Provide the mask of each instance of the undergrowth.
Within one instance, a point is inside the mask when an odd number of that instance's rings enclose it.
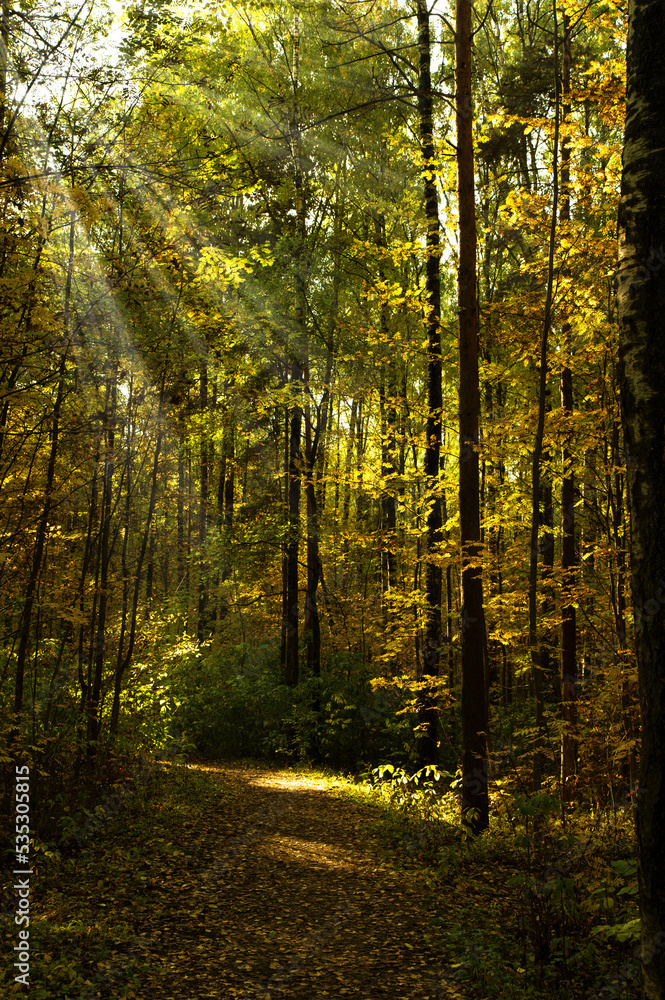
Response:
[[[441,984],[443,997],[447,984],[466,984],[474,998],[520,998],[553,996],[575,1000],[630,1000],[639,996],[639,926],[633,818],[630,809],[596,810],[582,803],[572,811],[562,811],[558,798],[545,792],[526,794],[515,781],[496,781],[491,792],[491,826],[481,837],[471,838],[460,823],[458,782],[432,766],[414,774],[385,764],[362,775],[356,794],[381,806],[376,826],[388,846],[399,853],[405,865],[426,865],[441,886],[439,912],[432,915],[432,924],[449,970]]]
[[[206,774],[177,764],[151,763],[138,770],[130,784],[126,781],[111,787],[93,812],[76,819],[60,840],[41,846],[32,859],[30,930],[30,995],[36,1000],[90,1000],[95,997],[140,998],[147,937],[152,927],[137,923],[136,908],[150,903],[155,883],[172,867],[174,856],[184,868],[188,862],[203,855],[202,827],[195,818],[214,815],[232,795]],[[16,938],[14,919],[16,899],[10,878],[4,886],[0,936],[4,957],[12,956]],[[0,991],[4,996],[20,995],[23,988],[15,983],[11,957],[2,971]],[[150,907],[150,918],[157,925],[164,915],[158,906]]]

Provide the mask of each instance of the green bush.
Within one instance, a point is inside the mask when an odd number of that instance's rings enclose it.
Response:
[[[171,715],[171,741],[176,745],[190,743],[204,756],[286,758],[315,760],[349,770],[388,759],[405,762],[412,750],[414,721],[407,713],[397,714],[403,706],[396,695],[371,689],[369,668],[353,656],[340,656],[322,665],[320,677],[305,676],[294,689],[283,684],[276,647],[267,644],[254,650],[244,646],[207,657],[192,653],[180,660],[171,675],[168,702]]]

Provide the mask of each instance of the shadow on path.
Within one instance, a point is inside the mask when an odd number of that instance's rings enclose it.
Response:
[[[199,766],[236,793],[204,816],[191,816],[201,850],[158,878],[145,905],[158,908],[164,917],[144,945],[150,969],[141,975],[140,1000],[187,998],[234,998],[270,1000],[340,997],[361,1000],[432,1000],[460,996],[437,970],[439,963],[429,939],[436,900],[434,889],[418,871],[397,871],[382,860],[378,844],[365,829],[371,810],[334,795],[321,780],[291,772],[231,763]]]

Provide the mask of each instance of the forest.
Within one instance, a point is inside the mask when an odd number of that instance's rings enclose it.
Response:
[[[640,794],[639,638],[662,630],[665,566],[637,591],[631,584],[630,473],[664,463],[625,435],[619,313],[660,289],[665,251],[656,220],[626,283],[617,268],[617,231],[626,125],[627,5],[620,0],[434,0],[145,0],[20,1],[1,5],[0,34],[0,749],[5,854],[14,859],[14,783],[29,773],[34,997],[262,997],[638,997],[643,969],[663,971],[663,922],[640,940],[635,814]],[[330,795],[331,825],[341,844],[355,843],[343,810],[370,825],[356,852],[371,842],[403,878],[375,889],[408,922],[405,882],[427,927],[394,970],[395,980],[310,979],[312,955],[336,949],[356,918],[355,903],[335,911],[300,959],[260,980],[157,983],[126,899],[110,924],[71,886],[137,879],[129,833],[181,868],[202,848],[182,817],[212,810],[244,846],[227,849],[253,866],[256,822],[275,829],[318,795]],[[11,875],[1,898],[8,956],[17,933]],[[448,971],[407,978],[408,961],[432,968],[423,940]],[[455,872],[453,931],[436,907]],[[177,904],[143,902],[146,923]],[[491,938],[487,915],[511,928]],[[5,985],[20,994],[9,960]]]

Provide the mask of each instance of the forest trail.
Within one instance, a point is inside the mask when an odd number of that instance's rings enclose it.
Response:
[[[382,858],[377,840],[365,832],[370,810],[334,794],[322,780],[286,771],[228,763],[204,766],[206,771],[235,793],[204,816],[192,816],[192,833],[209,848],[181,864],[174,857],[172,873],[165,869],[153,881],[148,908],[158,908],[165,916],[158,923],[151,919],[151,933],[142,940],[143,957],[148,963],[137,995],[143,1000],[174,1000],[179,997],[257,1000],[336,998],[411,1000],[434,1000],[460,996],[446,978],[432,938],[437,892],[423,871],[398,871]]]

